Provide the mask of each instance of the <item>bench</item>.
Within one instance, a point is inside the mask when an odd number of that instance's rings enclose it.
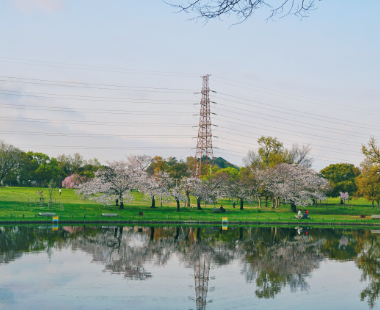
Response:
[[[380,215],[371,215],[371,218],[374,219],[380,219]]]
[[[106,213],[102,213],[102,216],[107,217],[117,217],[118,215],[119,214]]]
[[[216,213],[225,213],[228,211],[226,210],[220,210],[220,208],[213,208],[213,212]]]
[[[57,214],[53,213],[39,213],[40,216],[44,216],[48,217],[50,216],[54,216]]]

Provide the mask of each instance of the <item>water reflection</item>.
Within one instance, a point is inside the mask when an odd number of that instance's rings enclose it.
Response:
[[[362,281],[369,281],[369,285],[361,292],[360,298],[373,308],[380,292],[380,235],[369,230],[316,229],[294,228],[290,229],[274,227],[270,228],[236,228],[232,227],[225,231],[220,227],[90,227],[86,226],[60,227],[58,231],[41,227],[29,227],[25,226],[13,227],[0,227],[0,264],[7,264],[22,257],[23,253],[34,252],[46,252],[49,256],[54,249],[68,248],[83,251],[91,255],[93,262],[104,266],[104,271],[122,275],[129,280],[146,281],[155,276],[146,266],[150,263],[160,266],[166,265],[174,254],[184,266],[193,270],[194,282],[194,300],[197,309],[206,309],[208,301],[209,281],[213,271],[212,266],[225,266],[237,260],[241,263],[241,274],[247,282],[255,282],[255,296],[259,298],[275,298],[286,286],[293,292],[309,289],[308,279],[313,271],[319,267],[321,262],[327,259],[341,261],[353,260],[362,273]]]

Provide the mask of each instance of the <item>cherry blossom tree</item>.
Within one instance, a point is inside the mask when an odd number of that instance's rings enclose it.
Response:
[[[190,189],[192,195],[196,198],[197,204],[197,210],[202,210],[201,205],[201,201],[205,199],[207,196],[207,189],[203,181],[199,178],[189,178],[185,180],[185,184],[184,187],[186,191],[186,188]]]
[[[169,192],[171,196],[176,202],[177,208],[177,212],[180,212],[180,202],[186,202],[186,196],[184,193],[183,189],[180,184],[176,184],[169,189]]]
[[[81,184],[85,182],[86,182],[87,178],[84,176],[80,176],[77,174],[71,174],[71,175],[65,178],[62,182],[62,187],[65,188],[72,189],[76,188]]]
[[[172,181],[169,176],[167,172],[160,172],[155,175],[150,175],[144,172],[139,179],[138,184],[138,190],[144,193],[147,198],[151,201],[151,208],[156,208],[155,204],[156,202],[156,196],[166,200],[170,195],[169,190],[169,186]]]
[[[342,204],[344,204],[347,199],[348,201],[349,196],[348,192],[340,192],[341,205]]]
[[[272,179],[268,186],[268,190],[275,195],[284,199],[290,203],[292,211],[296,213],[296,206],[305,206],[313,203],[313,199],[324,199],[325,195],[324,192],[330,187],[326,180],[313,170],[304,166],[291,164],[287,164],[283,163],[275,167],[270,174]]]
[[[153,159],[151,156],[147,155],[132,155],[128,157],[128,160],[129,166],[138,171],[142,172],[146,172],[148,167],[152,164]]]
[[[95,178],[79,186],[76,192],[79,195],[84,199],[95,200],[100,203],[109,205],[117,199],[120,201],[120,209],[124,209],[124,201],[130,201],[134,198],[130,191],[133,189],[137,188],[139,178],[141,177],[141,171],[136,166],[134,162],[128,161],[114,161],[106,163],[109,165],[103,170],[98,170],[95,174]]]
[[[209,177],[204,180],[204,189],[205,200],[215,205],[218,199],[228,197],[228,193],[227,190],[226,185],[228,181],[228,176],[225,174],[216,174],[216,175]]]

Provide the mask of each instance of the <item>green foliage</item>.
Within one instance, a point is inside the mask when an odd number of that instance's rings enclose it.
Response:
[[[240,173],[238,172],[240,171],[235,168],[231,167],[227,167],[227,168],[217,170],[215,174],[226,174],[231,177],[233,178],[237,178],[238,177]]]
[[[360,170],[352,164],[344,163],[339,164],[332,164],[328,166],[321,170],[321,175],[329,181],[333,190],[329,193],[333,197],[337,197],[340,195],[339,192],[347,192],[350,196],[354,195],[357,190],[357,186],[355,182],[355,178],[360,174]]]
[[[371,163],[375,163],[380,164],[380,149],[376,144],[377,140],[373,137],[371,137],[369,142],[368,142],[367,146],[363,145],[362,146],[362,153],[366,156],[367,160]]]
[[[182,177],[189,177],[191,173],[187,164],[183,162],[178,162],[180,163],[175,163],[171,165],[167,168],[167,171],[172,178],[179,179]]]

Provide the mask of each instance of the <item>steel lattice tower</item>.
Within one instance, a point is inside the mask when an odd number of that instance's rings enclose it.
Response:
[[[209,163],[213,164],[214,160],[213,153],[211,123],[210,111],[209,84],[209,75],[202,76],[203,82],[201,94],[202,94],[200,112],[199,125],[195,158],[194,176],[200,177],[202,173],[202,159],[205,155],[205,162],[206,168],[209,164]],[[207,169],[207,174],[209,174],[209,169]]]
[[[206,309],[207,301],[208,285],[209,279],[210,261],[206,258],[204,258],[202,262],[199,259],[194,265],[194,277],[195,281],[196,301],[196,309],[199,310],[204,310]]]

